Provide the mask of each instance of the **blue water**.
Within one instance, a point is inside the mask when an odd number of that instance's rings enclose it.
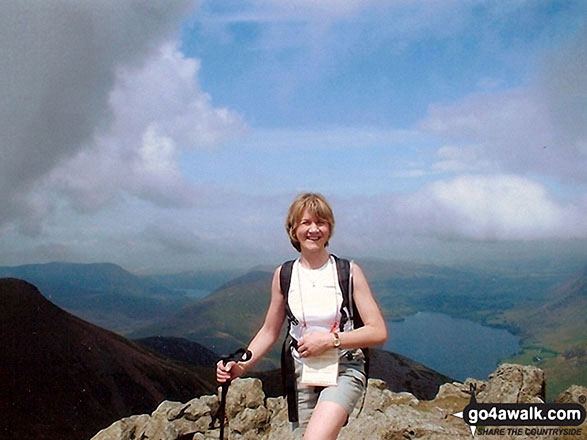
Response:
[[[469,320],[453,318],[445,314],[425,312],[419,312],[399,322],[388,322],[389,337],[384,349],[406,356],[454,379],[463,381],[467,378],[474,378],[484,380],[495,370],[499,361],[512,355],[519,351],[519,339],[506,330],[488,327],[479,324]]]

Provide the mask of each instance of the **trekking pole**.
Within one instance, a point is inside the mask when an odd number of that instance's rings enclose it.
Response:
[[[219,436],[220,440],[224,440],[224,427],[226,419],[226,397],[231,381],[228,380],[221,384],[221,398],[220,405],[209,426],[209,429],[214,429],[215,422],[218,421],[220,425],[220,434]],[[240,348],[232,354],[225,356],[220,359],[224,365],[231,361],[237,362],[240,361],[247,361],[252,358],[252,353],[244,348]]]

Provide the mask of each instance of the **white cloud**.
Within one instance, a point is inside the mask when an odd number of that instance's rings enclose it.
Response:
[[[433,171],[451,173],[458,173],[491,170],[491,162],[483,158],[476,146],[455,146],[449,145],[438,148],[437,155],[438,161],[434,163],[431,167]]]
[[[97,134],[87,148],[60,167],[54,170],[50,179],[51,187],[59,190],[66,195],[77,209],[84,211],[100,209],[104,204],[128,195],[146,200],[163,207],[191,206],[197,198],[197,191],[188,181],[180,168],[179,159],[182,150],[197,148],[209,148],[244,129],[244,124],[238,115],[227,109],[213,107],[210,97],[200,89],[197,81],[198,61],[184,56],[171,44],[165,44],[138,68],[120,70],[109,100],[111,108],[112,122],[108,129]]]
[[[553,200],[543,185],[534,181],[514,175],[465,175],[449,180],[442,180],[431,183],[416,193],[393,200],[391,211],[391,219],[395,229],[418,234],[426,234],[451,238],[486,241],[497,240],[534,240],[556,238],[587,238],[586,205],[580,203],[564,205]]]
[[[184,0],[171,3],[160,0],[147,2],[132,0],[109,2],[54,0],[23,0],[14,2],[2,2],[0,6],[0,51],[3,55],[3,64],[0,70],[0,129],[2,140],[0,147],[0,224],[19,218],[26,222],[43,214],[37,211],[38,206],[29,195],[31,190],[42,178],[82,149],[98,127],[106,127],[110,116],[108,102],[109,93],[115,82],[117,69],[123,65],[139,65],[152,50],[174,35],[182,18],[196,3],[192,0]]]

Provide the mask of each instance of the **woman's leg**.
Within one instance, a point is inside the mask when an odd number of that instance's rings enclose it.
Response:
[[[340,405],[331,401],[323,401],[318,403],[313,412],[304,435],[304,440],[335,440],[348,418],[346,410]]]

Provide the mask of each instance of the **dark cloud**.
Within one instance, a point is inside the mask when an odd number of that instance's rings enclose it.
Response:
[[[23,0],[11,2],[2,2],[0,6],[0,51],[3,61],[0,71],[0,195],[0,224],[35,209],[27,195],[36,182],[64,160],[78,152],[97,127],[109,123],[108,95],[114,83],[116,70],[119,66],[138,64],[176,30],[180,20],[195,3],[191,0],[168,2],[163,0],[146,2],[138,0],[100,2],[88,0],[74,2],[62,0]]]

